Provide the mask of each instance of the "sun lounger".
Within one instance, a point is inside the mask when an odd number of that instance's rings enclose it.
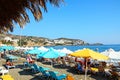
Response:
[[[32,68],[32,72],[40,72],[39,66],[38,65],[34,63],[31,67]]]
[[[15,65],[9,66],[10,65],[6,65],[4,66],[8,69],[15,68]]]
[[[42,73],[42,78],[45,78],[48,80],[50,78],[50,75],[49,72],[47,70],[45,70],[45,68],[42,67],[39,67],[40,72]],[[46,68],[47,69],[47,68]]]
[[[42,67],[41,66],[39,67],[46,71],[49,70],[50,70],[50,68]]]
[[[66,74],[58,75],[58,73],[56,73],[53,71],[49,71],[50,77],[51,77],[56,80],[61,80],[66,79]]]
[[[96,74],[98,72],[98,68],[91,67],[91,72],[92,74]]]
[[[116,80],[120,80],[119,77],[120,77],[120,73],[115,71],[110,71],[111,75],[110,78]]]
[[[29,62],[25,62],[23,63],[24,67],[28,68],[32,68],[30,67],[34,64],[30,64]]]
[[[3,75],[10,72],[8,71],[10,70],[3,69],[1,66],[0,71],[0,73]]]

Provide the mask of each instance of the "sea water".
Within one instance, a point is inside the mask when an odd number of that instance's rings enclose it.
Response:
[[[91,49],[95,51],[102,52],[104,51],[112,48],[113,49],[116,51],[120,51],[120,45],[84,45],[82,46],[79,45],[75,46],[50,46],[46,48],[48,48],[53,47],[51,48],[57,49],[61,49],[66,48],[72,51],[75,51],[80,49],[87,48]]]

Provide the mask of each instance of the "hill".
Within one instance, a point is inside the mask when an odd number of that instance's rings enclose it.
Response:
[[[13,35],[11,34],[1,34],[0,37],[0,43],[3,44],[11,45],[18,46],[49,46],[64,45],[90,45],[90,44],[82,40],[78,39],[63,38],[51,39],[43,37],[28,36]]]

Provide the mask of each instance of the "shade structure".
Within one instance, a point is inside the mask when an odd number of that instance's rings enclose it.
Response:
[[[68,54],[72,53],[72,51],[66,48],[62,48],[64,49],[60,49],[57,51]]]
[[[19,59],[19,57],[11,55],[7,55],[6,59],[15,60]]]
[[[16,49],[12,46],[1,46],[0,49],[0,51],[8,50],[12,50]]]
[[[94,51],[90,49],[88,49],[84,48],[86,49],[76,51],[76,52],[69,54],[72,56],[78,57],[89,58],[89,57],[94,59],[101,60],[108,60],[109,58],[108,57],[104,55]],[[87,71],[87,67],[86,66],[85,73],[85,80],[86,80]],[[87,66],[87,63],[86,64]]]
[[[39,54],[43,52],[44,51],[42,51],[35,47],[34,49],[26,51],[25,54]]]
[[[55,50],[52,48],[51,47],[48,51],[38,55],[37,58],[39,57],[48,58],[56,58],[64,56],[66,56],[66,54],[65,53],[61,53],[56,50]]]
[[[16,23],[22,28],[23,28],[25,24],[30,22],[29,13],[30,12],[32,13],[35,19],[35,20],[40,21],[38,20],[42,19],[42,15],[43,11],[46,11],[47,13],[47,4],[50,3],[55,6],[59,6],[59,3],[63,2],[63,0],[11,0],[13,1],[7,0],[0,0],[0,33],[2,33],[12,31],[14,30]]]
[[[48,51],[48,48],[46,48],[42,46],[37,49],[44,51]]]
[[[120,56],[119,52],[117,52],[112,49],[109,49],[103,52],[100,53],[103,54],[107,56],[111,59],[117,59],[115,60],[119,59],[120,61]]]
[[[82,49],[84,50],[79,50],[70,54],[71,56],[80,57],[86,58],[89,57],[93,59],[102,60],[108,60],[110,58],[104,55],[89,49]]]

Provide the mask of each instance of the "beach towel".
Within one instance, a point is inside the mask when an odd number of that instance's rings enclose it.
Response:
[[[3,75],[2,77],[1,75],[1,80],[14,80],[12,76],[10,75]]]
[[[67,76],[66,80],[75,80],[71,75],[67,75]]]

